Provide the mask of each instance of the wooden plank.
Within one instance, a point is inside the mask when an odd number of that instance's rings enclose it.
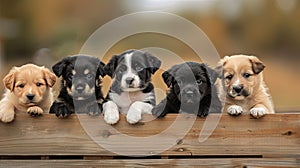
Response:
[[[210,167],[235,167],[239,168],[254,167],[299,167],[300,163],[300,159],[284,158],[279,159],[149,159],[141,160],[137,159],[129,160],[42,160],[44,161],[36,160],[0,160],[0,165],[3,167],[18,167],[20,166],[25,168],[44,167],[70,167],[74,168],[79,167],[197,167],[201,166]]]
[[[53,115],[48,114],[38,118],[33,118],[25,114],[17,114],[15,122],[8,124],[0,123],[0,156],[28,156],[28,155],[45,157],[50,156],[81,156],[85,157],[90,156],[94,157],[101,156],[115,156],[126,153],[144,155],[177,156],[198,156],[210,158],[216,158],[225,156],[230,157],[271,157],[300,158],[300,114],[290,113],[269,115],[257,120],[247,115],[243,115],[238,117],[233,117],[223,114],[215,129],[209,139],[203,142],[199,142],[198,137],[205,120],[202,118],[197,118],[195,122],[193,117],[182,115],[169,115],[162,119],[152,120],[152,116],[146,116],[143,122],[136,125],[129,125],[123,116],[117,125],[111,126],[104,123],[102,116],[94,117],[83,115],[78,116],[74,115],[66,119],[58,119]],[[192,126],[183,138],[180,138],[179,134],[187,128],[183,129],[187,123],[191,123]],[[139,141],[128,141],[123,138],[127,136],[139,139]],[[177,127],[169,132],[170,125],[177,123]],[[218,118],[218,114],[211,114],[210,118],[214,120]],[[152,140],[154,135],[162,135],[155,141]],[[160,151],[167,144],[171,144],[170,148]],[[150,149],[144,146],[151,144]],[[114,153],[116,149],[120,153]],[[168,133],[161,133],[164,131]],[[92,140],[91,135],[95,141]],[[106,147],[109,146],[110,150]]]

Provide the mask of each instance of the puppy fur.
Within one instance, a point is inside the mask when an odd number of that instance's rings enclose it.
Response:
[[[13,67],[8,74],[4,77],[3,82],[5,87],[7,88],[1,101],[0,102],[0,120],[3,122],[10,122],[14,120],[15,111],[26,112],[33,116],[38,116],[44,113],[48,113],[51,105],[53,101],[53,96],[51,87],[55,84],[56,80],[56,76],[51,72],[47,68],[38,66],[33,64],[27,64],[20,67]]]
[[[221,73],[221,83],[219,86],[219,96],[225,103],[224,110],[231,115],[238,115],[244,112],[249,112],[255,118],[259,118],[265,115],[265,114],[274,113],[273,104],[267,88],[263,80],[263,75],[262,71],[264,70],[265,66],[258,58],[254,56],[240,55],[235,55],[231,56],[226,56],[219,62],[219,66],[217,68]]]
[[[155,104],[155,97],[154,88],[151,82],[151,77],[159,68],[162,62],[154,56],[149,53],[137,50],[130,50],[118,55],[113,56],[109,62],[105,67],[105,71],[112,79],[112,84],[105,101],[104,106],[103,104],[104,120],[109,124],[114,124],[118,122],[119,118],[119,112],[126,114],[126,119],[130,124],[134,124],[141,120],[143,113],[151,114],[151,110]]]
[[[188,62],[176,65],[175,65],[168,70],[163,73],[162,76],[164,81],[169,88],[169,91],[165,99],[162,100],[157,106],[152,109],[152,114],[159,118],[163,117],[169,113],[189,113],[194,114],[198,116],[203,117],[207,116],[209,112],[221,112],[222,107],[217,95],[214,83],[216,80],[218,75],[215,71],[204,64],[200,64],[195,62]]]
[[[98,58],[90,56],[82,55],[73,55],[75,56],[70,56],[63,59],[54,65],[52,68],[57,77],[61,77],[61,87],[60,92],[57,98],[51,107],[50,113],[55,113],[57,117],[66,117],[73,113],[86,113],[92,115],[99,115],[102,111],[102,107],[103,95],[101,89],[101,84],[102,82],[101,77],[105,76],[103,69],[104,65]]]

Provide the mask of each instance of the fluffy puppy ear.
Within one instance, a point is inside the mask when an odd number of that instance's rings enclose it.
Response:
[[[100,76],[103,77],[107,74],[104,72],[104,69],[105,65],[101,60],[98,65],[98,69],[97,69]]]
[[[106,74],[110,76],[111,77],[112,77],[117,67],[117,64],[120,57],[119,55],[114,55],[110,60],[104,67],[103,70],[104,70],[104,74]]]
[[[43,74],[44,72],[44,77],[46,82],[49,87],[53,87],[56,82],[56,78],[57,79],[54,73],[53,73],[48,69],[43,67],[42,70]]]
[[[214,84],[218,77],[219,77],[219,73],[215,70],[211,68],[207,65],[205,64],[201,64],[201,68],[207,73],[208,79],[209,79],[211,84]]]
[[[67,64],[69,57],[67,57],[63,59],[54,65],[53,64],[52,69],[56,76],[59,77],[61,76],[63,71]]]
[[[150,72],[153,74],[160,68],[161,64],[161,62],[158,58],[147,52],[145,52],[145,53],[147,60],[149,63]]]
[[[222,78],[223,76],[223,67],[227,62],[229,58],[229,56],[226,56],[218,62],[218,66],[214,69],[218,75],[219,78]]]
[[[17,67],[13,67],[10,71],[3,79],[3,83],[5,87],[11,91],[15,90],[14,89],[15,81],[15,77],[18,70]]]
[[[178,65],[174,65],[174,66],[169,69],[170,70],[165,71],[162,75],[162,77],[165,83],[168,87],[170,87],[172,83],[173,83],[175,79],[174,77],[175,73],[177,70],[179,66]]]
[[[260,61],[257,57],[253,56],[249,56],[251,64],[252,64],[252,69],[255,74],[259,74],[262,70],[263,71],[266,66],[264,65],[262,61]]]

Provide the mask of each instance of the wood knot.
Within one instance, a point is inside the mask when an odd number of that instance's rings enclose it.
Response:
[[[110,131],[108,130],[103,130],[102,135],[102,137],[107,138],[111,135],[112,135]]]
[[[179,145],[183,143],[183,139],[177,139],[176,142],[177,145]]]
[[[293,134],[293,132],[292,131],[288,131],[284,133],[281,135],[285,135],[289,136]]]

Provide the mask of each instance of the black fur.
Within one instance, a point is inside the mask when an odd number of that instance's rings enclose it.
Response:
[[[57,117],[66,117],[73,113],[87,113],[93,115],[99,115],[102,111],[102,107],[103,95],[101,89],[101,77],[106,76],[103,69],[104,65],[98,58],[90,56],[80,55],[73,55],[75,56],[70,56],[63,59],[52,67],[53,72],[58,76],[56,77],[62,77],[61,84],[61,89],[59,94],[57,98],[50,108],[50,113],[55,113]],[[76,89],[72,91],[72,85]],[[86,88],[88,88],[89,92],[86,92]],[[77,73],[73,74],[73,71]]]
[[[168,94],[166,98],[161,101],[158,105],[153,108],[152,112],[155,116],[160,118],[164,116],[169,113],[192,113],[202,117],[208,116],[209,112],[221,112],[222,106],[217,96],[216,91],[214,84],[218,76],[218,75],[215,71],[204,64],[200,64],[195,62],[187,62],[181,64],[175,65],[166,71],[162,75],[163,79],[166,84],[170,89]]]

